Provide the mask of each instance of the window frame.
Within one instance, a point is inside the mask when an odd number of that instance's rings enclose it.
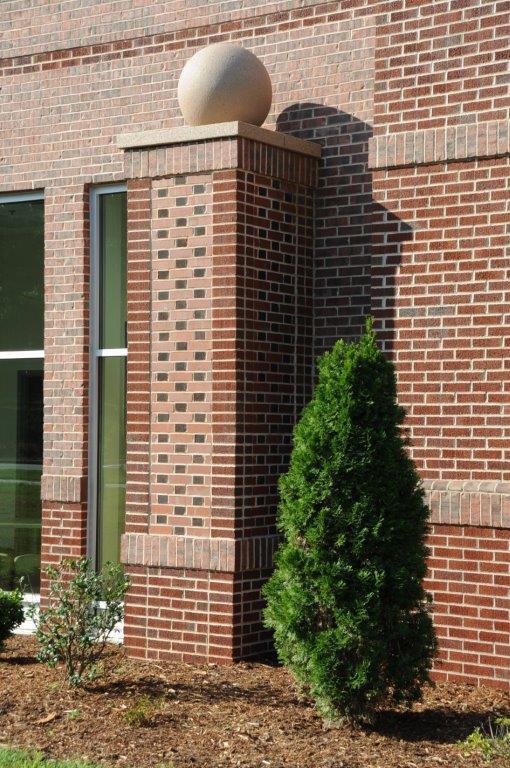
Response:
[[[98,500],[98,461],[99,439],[99,359],[106,357],[127,357],[128,348],[103,348],[99,346],[100,334],[100,294],[101,256],[100,237],[101,233],[100,210],[100,198],[105,195],[127,192],[127,183],[114,183],[90,187],[90,245],[89,300],[89,380],[88,469],[87,555],[97,568]]]
[[[0,193],[0,204],[17,203],[41,200],[44,204],[45,197],[43,189],[38,191],[11,193]],[[17,359],[44,359],[44,348],[39,350],[14,350],[0,351],[0,360]]]
[[[8,192],[0,192],[0,204],[19,203],[33,201],[40,201],[45,202],[45,195],[44,190],[32,190],[34,191]],[[44,361],[45,353],[44,348],[39,350],[12,350],[0,351],[0,361],[18,359],[22,360],[33,359],[40,359]],[[24,604],[25,608],[29,603],[39,603],[39,593],[24,593]],[[32,632],[35,628],[31,619],[26,617],[22,629],[24,634]],[[44,376],[44,362],[43,364],[43,378]],[[42,529],[42,516],[41,518],[41,531]],[[43,457],[43,467],[44,465],[44,455]],[[43,261],[44,259],[44,250],[43,252]]]

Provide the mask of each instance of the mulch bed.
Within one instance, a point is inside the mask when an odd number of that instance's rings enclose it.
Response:
[[[52,757],[78,758],[106,765],[130,768],[220,768],[404,768],[477,766],[488,765],[479,755],[464,756],[456,743],[491,716],[510,713],[510,695],[492,689],[442,684],[425,691],[424,700],[410,711],[383,711],[372,728],[326,727],[310,703],[299,698],[286,671],[267,663],[242,663],[230,668],[128,660],[122,650],[112,647],[105,662],[103,676],[83,690],[72,691],[65,684],[60,670],[49,670],[34,659],[36,647],[33,638],[16,637],[9,641],[0,658],[0,743],[4,745],[38,749]],[[148,725],[128,724],[129,715],[144,696],[151,702]],[[495,760],[490,766],[503,768],[504,762]]]

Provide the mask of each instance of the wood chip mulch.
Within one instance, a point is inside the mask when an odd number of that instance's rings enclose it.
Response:
[[[270,664],[244,663],[231,667],[206,666],[129,660],[121,649],[111,648],[104,663],[104,675],[83,690],[69,690],[59,670],[49,670],[34,659],[36,648],[33,638],[11,638],[0,658],[0,744],[41,750],[45,755],[60,758],[77,758],[104,765],[131,768],[321,768],[449,768],[487,765],[480,755],[464,755],[456,743],[494,715],[510,713],[510,695],[496,690],[446,684],[426,689],[423,701],[410,711],[383,711],[372,728],[326,727],[309,702],[299,698],[286,671]],[[145,724],[129,724],[130,715],[142,699],[149,718]],[[504,768],[502,759],[491,762],[491,768]]]

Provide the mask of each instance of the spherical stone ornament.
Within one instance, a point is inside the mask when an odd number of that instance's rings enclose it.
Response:
[[[178,87],[178,100],[182,114],[187,124],[192,126],[223,122],[240,121],[260,126],[266,118],[271,107],[272,89],[270,77],[262,62],[252,53],[242,47],[229,43],[216,43],[201,49],[185,64],[180,77]]]

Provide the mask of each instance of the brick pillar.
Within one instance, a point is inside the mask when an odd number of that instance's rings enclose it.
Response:
[[[88,367],[89,202],[87,189],[81,186],[47,187],[45,191],[45,296],[44,341],[45,353],[44,376],[44,461],[41,492],[42,505],[41,560],[42,575],[41,590],[43,598],[46,590],[45,567],[67,557],[78,557],[86,554],[87,532]]]
[[[315,145],[267,130],[234,123],[122,137],[128,180],[128,270],[139,269],[142,282],[128,274],[128,307],[134,308],[150,275],[150,308],[145,302],[138,318],[128,315],[128,511],[121,556],[134,583],[126,601],[125,644],[132,655],[222,663],[267,652],[270,641],[262,626],[260,589],[270,572],[275,545],[276,482],[287,462],[291,431],[311,387],[312,210],[319,151]],[[134,390],[130,373],[143,378],[139,397]],[[148,442],[137,437],[148,424]]]

